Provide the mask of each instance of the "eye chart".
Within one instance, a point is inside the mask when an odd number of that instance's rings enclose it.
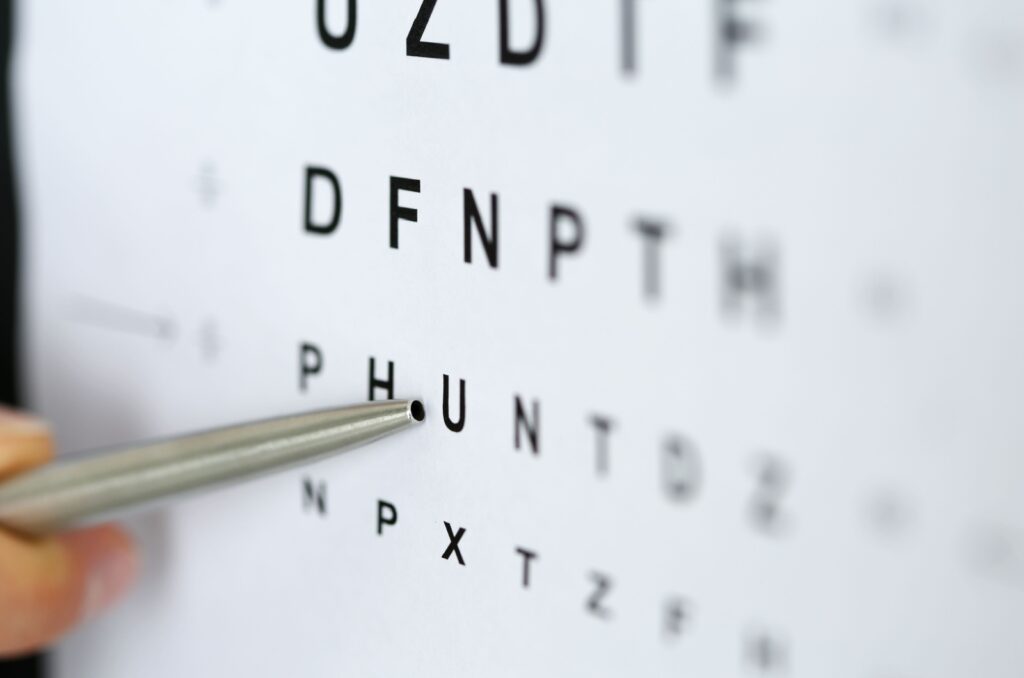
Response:
[[[131,523],[144,546],[145,577],[125,605],[61,643],[52,661],[57,675],[148,676],[638,675],[871,678],[1012,677],[1024,674],[1024,271],[1024,9],[1010,0],[307,0],[297,2],[69,0],[19,4],[14,63],[17,143],[24,229],[27,386],[33,406],[52,419],[63,449],[74,450],[369,399],[421,397],[429,414],[424,426],[364,450],[151,513]]]

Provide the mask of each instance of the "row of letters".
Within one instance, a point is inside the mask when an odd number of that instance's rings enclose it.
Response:
[[[781,277],[779,248],[772,238],[748,242],[735,235],[724,235],[720,242],[720,306],[725,317],[735,317],[748,312],[764,325],[775,325],[781,317]],[[497,271],[501,263],[501,196],[494,191],[485,198],[466,187],[462,192],[462,262],[473,266],[479,248],[487,266]],[[330,169],[322,166],[308,166],[305,170],[303,231],[312,237],[329,237],[337,232],[343,221],[344,193],[342,179]],[[546,217],[548,232],[546,252],[548,280],[556,285],[572,261],[584,253],[588,239],[587,219],[582,209],[562,203],[553,203]],[[641,295],[647,302],[657,302],[662,296],[662,271],[663,249],[672,234],[672,226],[661,219],[639,216],[631,226],[638,239],[638,254],[642,264]],[[387,241],[390,249],[399,249],[402,225],[420,222],[420,210],[414,206],[415,195],[422,192],[422,182],[417,178],[390,176]]]
[[[782,457],[773,453],[762,453],[755,458],[752,491],[747,508],[750,521],[757,530],[769,534],[781,534],[790,522],[784,508],[784,499],[791,482],[789,467]],[[687,436],[677,431],[664,435],[660,450],[660,488],[667,500],[675,504],[686,504],[697,498],[704,480],[704,469],[697,445]],[[514,394],[510,403],[512,446],[515,451],[540,458],[542,450],[542,405],[540,399]],[[446,429],[455,434],[464,432],[468,418],[468,386],[466,380],[443,373],[441,380],[441,415]],[[610,473],[614,434],[619,422],[608,413],[592,412],[583,424],[588,428],[594,455],[594,472],[601,479]],[[321,376],[326,366],[325,350],[318,344],[308,341],[300,343],[298,351],[298,382],[300,394],[308,392],[314,380]],[[396,367],[393,361],[380,362],[374,357],[369,357],[367,397],[370,401],[382,399],[393,400],[396,392]]]
[[[517,0],[532,10],[533,18],[532,27],[513,26],[511,21],[516,0],[498,0],[498,61],[502,66],[523,67],[534,65],[541,60],[548,37],[548,3],[543,0]],[[713,74],[717,82],[728,83],[735,78],[739,47],[755,42],[763,33],[759,23],[751,19],[749,10],[742,12],[740,5],[749,4],[743,0],[710,0],[713,11]],[[358,31],[360,2],[356,0],[316,0],[316,27],[320,42],[333,52],[351,49]],[[439,0],[420,0],[419,8],[408,29],[405,50],[408,57],[442,60],[451,60],[452,46],[449,42],[425,39],[431,21]],[[637,72],[639,67],[639,33],[641,0],[619,0],[618,14],[619,34],[618,44],[620,70],[627,77]],[[344,22],[336,19],[343,7],[345,12]]]
[[[782,673],[788,665],[788,648],[783,636],[758,625],[747,630],[742,639],[741,651],[745,662],[750,668],[767,673]],[[616,579],[610,573],[592,569],[586,575],[588,591],[581,601],[581,609],[588,615],[600,620],[609,621],[615,618]],[[666,641],[673,641],[682,637],[693,622],[694,608],[689,598],[676,594],[666,596],[661,613],[661,632]],[[463,541],[468,539],[468,528],[442,520],[443,534],[439,531],[439,553],[441,559],[465,568],[468,562]],[[328,512],[328,492],[326,483],[307,476],[302,479],[301,498],[303,512],[326,518]],[[516,544],[509,554],[519,561],[519,586],[524,590],[530,589],[542,558],[536,549]],[[377,499],[375,532],[378,537],[383,537],[399,524],[399,510],[396,504],[385,499]]]

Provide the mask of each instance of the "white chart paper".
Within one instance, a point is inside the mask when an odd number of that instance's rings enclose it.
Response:
[[[146,514],[131,523],[144,548],[144,577],[125,604],[61,642],[52,661],[57,676],[735,676],[860,678],[1017,677],[1024,674],[1024,266],[1024,9],[1010,0],[694,0],[309,0],[301,2],[58,0],[18,4],[15,59],[16,145],[24,232],[25,384],[33,406],[53,421],[62,449],[73,451],[367,399],[422,397],[429,415],[424,426],[362,450]]]

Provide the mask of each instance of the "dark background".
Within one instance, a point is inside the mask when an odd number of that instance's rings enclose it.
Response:
[[[17,296],[19,241],[17,227],[17,209],[13,174],[10,126],[10,59],[12,40],[12,2],[0,2],[0,56],[2,63],[0,70],[0,403],[17,406],[20,402],[17,354],[18,320]],[[0,678],[39,678],[42,674],[42,661],[39,656],[12,662],[0,662]]]

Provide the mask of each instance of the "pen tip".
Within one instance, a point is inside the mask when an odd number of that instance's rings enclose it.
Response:
[[[414,420],[421,423],[425,418],[425,409],[423,403],[419,400],[413,400],[409,406],[409,413]]]

